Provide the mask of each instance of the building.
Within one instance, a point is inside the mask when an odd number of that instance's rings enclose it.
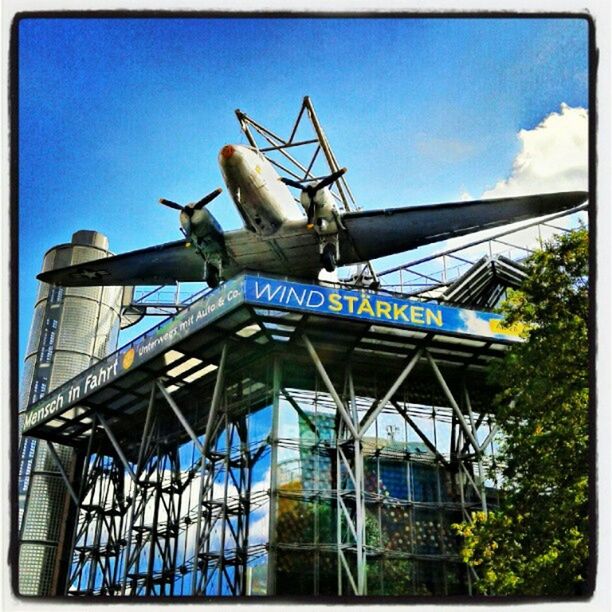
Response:
[[[228,282],[69,381],[30,407],[24,416],[24,435],[73,448],[79,467],[63,480],[76,518],[64,542],[64,553],[70,560],[58,580],[65,594],[183,597],[209,595],[449,595],[470,593],[471,576],[459,559],[450,524],[491,503],[494,484],[485,480],[485,469],[495,453],[491,390],[484,377],[486,366],[517,339],[513,332],[499,327],[500,315],[371,291],[308,284],[247,274]]]
[[[123,291],[122,287],[74,288],[51,287],[40,282],[25,360],[20,401],[21,418],[26,407],[106,356],[117,348]],[[23,437],[20,446],[20,467],[18,485],[18,499],[20,534],[19,565],[21,569],[19,585],[21,593],[31,595],[55,595],[56,577],[64,560],[57,552],[62,546],[69,499],[63,483],[58,461],[68,473],[73,469],[74,456],[71,448],[58,445],[53,451],[33,438]],[[109,256],[107,237],[97,232],[82,230],[73,234],[71,242],[53,247],[45,254],[42,271]]]

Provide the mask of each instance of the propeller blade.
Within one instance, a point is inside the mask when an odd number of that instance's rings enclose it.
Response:
[[[222,188],[218,188],[207,195],[192,206],[193,210],[200,210],[222,193]]]
[[[283,177],[279,180],[285,184],[302,190],[304,189],[303,185],[299,182],[288,178]]]
[[[326,177],[315,186],[315,192],[330,185],[340,178],[347,172],[347,168],[344,167]]]
[[[314,223],[314,219],[316,208],[315,200],[311,199],[308,209],[307,214],[307,221],[308,225],[312,225]]]
[[[183,210],[183,207],[177,203],[163,198],[159,199],[159,203],[170,208],[172,208],[179,211]]]

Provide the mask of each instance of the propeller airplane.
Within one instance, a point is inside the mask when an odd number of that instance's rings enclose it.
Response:
[[[207,207],[222,191],[218,188],[197,202],[183,205],[162,198],[160,204],[179,211],[179,218],[184,239],[41,273],[37,278],[43,282],[63,286],[134,285],[157,285],[204,280],[211,288],[245,270],[289,276],[301,279],[317,279],[322,268],[331,272],[338,267],[367,261],[477,231],[574,208],[585,202],[589,194],[580,191],[552,193],[486,200],[371,210],[340,212],[329,189],[347,170],[342,168],[322,178],[300,180],[280,177],[268,159],[256,148],[227,144],[219,152],[219,164],[226,187],[244,222],[245,228],[225,232]],[[300,190],[299,205],[288,187]]]

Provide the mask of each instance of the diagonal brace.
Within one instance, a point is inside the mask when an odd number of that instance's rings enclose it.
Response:
[[[201,451],[203,456],[207,453],[210,447],[211,441],[213,434],[213,428],[214,422],[218,409],[221,400],[224,382],[228,346],[226,342],[223,346],[221,354],[210,408],[206,427],[203,447]]]
[[[466,436],[476,451],[479,452],[480,447],[469,427],[460,409],[449,388],[436,363],[429,352],[430,351],[425,351],[426,356],[438,381],[452,408],[456,416],[459,421]]]
[[[409,414],[400,404],[393,400],[391,402],[396,409],[411,427],[427,447],[444,466],[448,467],[449,463],[446,459],[437,449],[422,430],[418,426],[415,421],[411,418]]]
[[[490,443],[497,432],[498,431],[498,427],[497,423],[494,423],[490,430],[489,434],[487,436],[483,441],[480,447],[481,452],[483,452],[486,448],[489,443]]]
[[[340,398],[320,359],[308,337],[303,333],[302,338],[305,344],[309,354],[319,373],[328,391],[332,397],[341,416],[345,424],[355,439],[359,439],[359,434],[351,419],[349,414],[344,404]]]
[[[101,414],[97,414],[98,418],[106,434],[118,455],[125,469],[128,473],[133,482],[137,483],[137,479],[118,442],[109,426],[107,422]]]
[[[47,440],[46,443],[48,449],[63,479],[69,493],[73,501],[78,508],[79,505],[79,499],[75,492],[73,488],[63,465],[52,443]]]
[[[156,384],[167,402],[177,417],[186,432],[192,440],[200,452],[203,453],[203,447],[189,423],[171,396],[160,381],[157,379]]]
[[[374,402],[360,423],[359,437],[363,437],[369,427],[400,387],[420,359],[423,349],[419,347],[400,374],[382,399],[378,402]]]

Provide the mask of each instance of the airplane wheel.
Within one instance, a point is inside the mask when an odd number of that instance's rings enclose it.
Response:
[[[321,261],[326,271],[333,272],[336,268],[336,248],[331,242],[325,245],[323,252],[321,256]]]
[[[205,280],[209,287],[212,289],[216,288],[219,284],[220,280],[219,275],[219,271],[214,265],[208,264],[206,267]]]

